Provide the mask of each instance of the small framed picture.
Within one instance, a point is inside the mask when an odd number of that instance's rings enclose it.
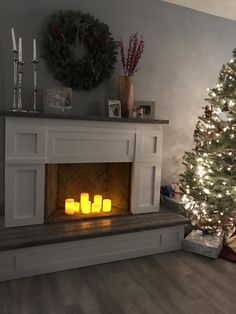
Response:
[[[136,117],[138,118],[151,119],[155,119],[156,115],[156,106],[155,101],[148,101],[136,100],[138,101],[134,101],[134,108],[136,112]]]
[[[121,118],[121,104],[120,100],[108,100],[108,114],[110,118]]]
[[[45,108],[44,108],[46,112],[63,113],[68,113],[71,111],[72,107],[72,90],[71,88],[61,87],[53,87],[47,89],[45,95]]]

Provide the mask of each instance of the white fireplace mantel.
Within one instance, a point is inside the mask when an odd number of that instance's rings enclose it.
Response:
[[[5,169],[5,226],[8,227],[25,225],[40,224],[44,222],[45,164],[50,163],[128,162],[132,162],[131,197],[131,212],[135,214],[159,211],[160,186],[162,153],[162,125],[145,123],[120,123],[109,121],[92,121],[22,117],[13,117],[6,117],[5,129],[6,135]]]

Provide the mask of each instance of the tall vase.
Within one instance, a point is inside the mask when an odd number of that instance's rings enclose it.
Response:
[[[134,101],[134,94],[133,81],[133,77],[131,76],[121,76],[119,79],[119,99],[121,102],[121,111],[122,117],[132,117],[132,112]]]

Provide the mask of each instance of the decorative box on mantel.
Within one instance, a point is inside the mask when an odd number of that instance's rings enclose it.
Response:
[[[207,235],[203,235],[202,231],[198,230],[193,230],[183,241],[183,249],[190,252],[205,256],[211,258],[216,259],[220,253],[222,249],[223,245],[223,233],[221,232]]]
[[[45,223],[45,192],[47,183],[45,181],[45,169],[48,164],[105,163],[131,163],[131,177],[129,197],[130,213],[135,214],[154,212],[159,211],[160,187],[162,152],[162,125],[169,122],[165,120],[109,119],[67,116],[41,114],[15,113],[8,113],[5,122],[6,133],[5,172],[5,226],[8,227],[41,224]]]

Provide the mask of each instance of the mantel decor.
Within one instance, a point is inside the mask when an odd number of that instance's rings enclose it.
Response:
[[[43,56],[56,79],[62,82],[65,86],[80,90],[90,90],[96,87],[102,82],[107,79],[112,75],[117,58],[117,45],[112,36],[107,25],[89,14],[84,14],[79,10],[74,11],[68,10],[66,11],[59,11],[49,17],[49,20],[43,32]]]
[[[122,64],[123,72],[123,76],[120,77],[119,82],[119,98],[121,102],[122,116],[127,117],[131,117],[133,108],[134,100],[133,76],[139,69],[139,62],[141,57],[143,53],[144,46],[144,42],[142,36],[141,36],[139,40],[137,32],[130,35],[128,47],[126,53],[122,39],[119,40],[119,45]]]

